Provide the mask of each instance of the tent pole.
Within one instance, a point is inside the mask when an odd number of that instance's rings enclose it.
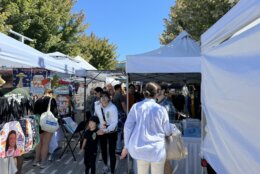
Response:
[[[130,113],[129,112],[129,108],[130,110],[129,105],[129,75],[127,72],[126,77],[126,88],[127,90],[126,91],[127,95],[126,93],[127,98],[126,102],[127,106],[127,113],[126,114]],[[130,167],[131,163],[130,159],[131,161],[130,156],[128,153],[127,158],[127,174],[130,174],[131,172],[132,167],[131,165]]]
[[[86,81],[86,77],[84,77],[84,121],[86,121],[86,88],[87,86]]]

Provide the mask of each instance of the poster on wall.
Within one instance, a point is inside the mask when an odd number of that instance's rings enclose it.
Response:
[[[75,109],[79,110],[83,110],[84,108],[84,83],[79,83],[79,86],[77,90],[75,96],[74,94],[75,104]]]
[[[27,68],[14,68],[13,71],[13,87],[20,88],[29,88],[31,83],[32,70]]]
[[[13,70],[0,70],[0,77],[1,75],[0,79],[4,80],[3,81],[2,83],[3,83],[1,86],[1,88],[13,88]]]
[[[68,115],[70,111],[69,112],[70,102],[70,96],[68,95],[56,95],[56,100],[58,109],[58,113],[63,116],[66,115]]]
[[[50,71],[44,69],[40,69],[36,68],[38,69],[32,69],[32,73],[31,88],[31,93],[34,95],[43,95],[45,89],[51,89],[51,81],[49,77],[50,75]]]

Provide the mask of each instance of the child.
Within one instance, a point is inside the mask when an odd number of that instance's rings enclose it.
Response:
[[[89,172],[90,167],[91,169],[91,174],[95,174],[95,171],[96,165],[95,165],[97,153],[98,143],[98,137],[96,133],[98,131],[98,127],[99,121],[98,117],[94,116],[89,119],[88,127],[90,128],[84,133],[84,139],[81,151],[85,150],[84,158],[85,168],[85,174],[88,174]]]

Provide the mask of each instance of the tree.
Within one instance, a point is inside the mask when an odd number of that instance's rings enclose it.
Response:
[[[103,70],[114,70],[116,66],[116,60],[117,56],[115,50],[116,52],[117,47],[113,44],[110,44],[108,40],[109,39],[100,39],[96,37],[92,32],[88,39],[86,47],[87,48],[90,55],[91,55],[89,63],[98,69]]]
[[[169,19],[164,19],[164,21],[166,28],[161,35],[160,40],[161,44],[167,44],[175,38],[178,34],[184,30],[186,30],[194,39],[199,40],[201,35],[209,28],[220,18],[237,2],[237,0],[233,1],[227,0],[176,0],[176,5],[170,8]]]
[[[11,28],[11,29],[28,37],[34,39],[34,42],[29,44],[32,46],[41,51],[46,53],[51,52],[58,51],[73,57],[79,55],[83,57],[97,68],[104,69],[114,69],[116,62],[115,60],[117,56],[115,52],[117,46],[110,44],[108,39],[100,39],[93,34],[89,36],[86,35],[85,30],[87,29],[88,25],[84,23],[85,16],[83,12],[75,13],[71,13],[73,7],[77,0],[11,0],[0,0],[0,31],[6,31]]]
[[[30,38],[34,39],[35,43],[30,43],[37,49],[43,52],[61,51],[66,54],[76,54],[80,53],[80,49],[77,46],[77,42],[86,29],[87,25],[83,23],[84,17],[83,12],[71,14],[71,11],[76,1],[76,0],[12,0],[2,0],[0,5],[3,7],[2,12],[9,12],[11,15],[6,19],[6,24],[10,25],[13,30],[22,34]]]
[[[5,32],[11,27],[7,25],[6,24],[6,20],[7,20],[9,15],[11,15],[7,12],[2,12],[2,10],[0,7],[0,32]]]

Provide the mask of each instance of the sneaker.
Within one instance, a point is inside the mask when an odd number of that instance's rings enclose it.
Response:
[[[40,165],[40,169],[43,169],[47,167],[47,161],[43,162],[41,162]]]
[[[40,162],[36,160],[33,161],[33,166],[40,166]]]
[[[108,173],[108,169],[109,170],[107,165],[104,165],[103,168],[103,173]]]

